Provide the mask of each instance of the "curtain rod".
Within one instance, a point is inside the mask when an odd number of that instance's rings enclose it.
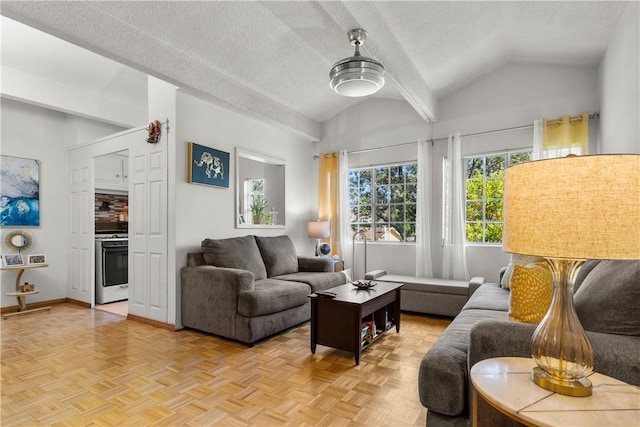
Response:
[[[533,123],[528,125],[525,125],[513,127],[494,130],[465,134],[461,135],[461,138],[473,136],[481,136],[501,133],[513,131],[533,128]],[[386,146],[367,149],[348,151],[348,154],[358,154],[386,149],[394,148],[416,144],[417,144],[417,141],[409,142]],[[436,141],[448,140],[448,137],[442,137],[426,140],[432,144]],[[589,120],[599,120],[599,113],[596,112],[589,115]],[[581,116],[572,116],[569,121],[583,120]],[[560,123],[560,119],[546,122],[550,124]]]

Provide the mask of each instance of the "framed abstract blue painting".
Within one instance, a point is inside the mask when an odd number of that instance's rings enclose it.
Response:
[[[188,148],[188,182],[227,188],[229,187],[229,153],[204,146],[189,141]]]
[[[2,155],[0,162],[0,226],[40,226],[39,196],[39,177],[40,161],[38,160]]]

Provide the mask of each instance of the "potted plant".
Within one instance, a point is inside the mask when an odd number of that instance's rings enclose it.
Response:
[[[263,214],[268,202],[262,194],[257,194],[252,197],[252,202],[250,206],[250,209],[252,213],[253,219],[253,224],[262,224],[262,218]]]

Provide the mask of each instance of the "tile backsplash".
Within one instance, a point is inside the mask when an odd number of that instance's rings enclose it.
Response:
[[[124,195],[118,195],[95,193],[95,203],[94,207],[95,213],[95,222],[116,222],[128,219],[128,196]]]

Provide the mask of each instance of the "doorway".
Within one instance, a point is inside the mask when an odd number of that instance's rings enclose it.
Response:
[[[128,315],[129,284],[128,277],[128,229],[129,187],[128,183],[129,169],[129,149],[94,157],[94,169],[95,173],[94,188],[94,215],[93,219],[95,236],[95,277],[94,286],[95,308],[101,310],[124,316]]]
[[[95,304],[95,309],[117,314],[122,316],[127,317],[128,313],[128,301],[122,301],[104,304]]]

